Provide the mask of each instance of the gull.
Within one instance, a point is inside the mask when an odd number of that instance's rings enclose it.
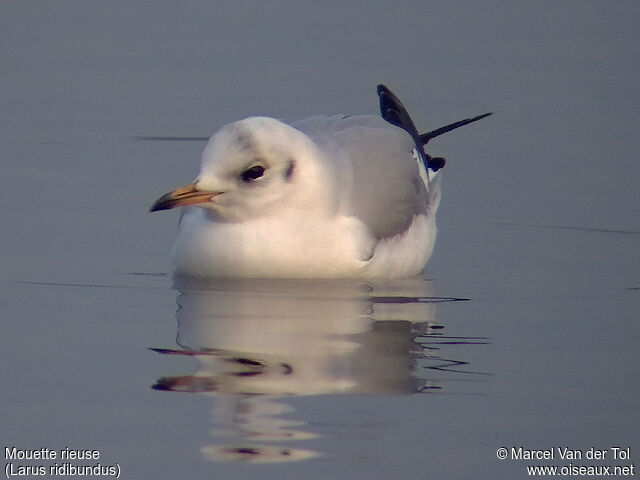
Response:
[[[270,117],[251,117],[226,125],[211,137],[202,155],[200,172],[193,182],[163,195],[151,207],[151,212],[182,207],[177,238],[171,252],[174,274],[187,276],[227,278],[394,278],[415,275],[422,271],[433,251],[436,235],[435,215],[440,201],[440,176],[446,160],[426,154],[423,146],[432,138],[485,117],[488,113],[456,122],[420,135],[411,118],[397,96],[384,85],[378,85],[381,116],[320,115],[288,124]]]

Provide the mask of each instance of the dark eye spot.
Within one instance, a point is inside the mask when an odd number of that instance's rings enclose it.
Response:
[[[290,180],[294,171],[295,165],[295,163],[292,159],[288,164],[287,168],[285,171],[284,176],[287,181]]]
[[[246,183],[249,183],[258,179],[262,177],[264,173],[265,169],[262,165],[255,165],[242,172],[240,176],[241,180]]]

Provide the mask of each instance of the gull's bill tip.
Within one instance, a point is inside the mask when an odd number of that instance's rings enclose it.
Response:
[[[192,183],[171,191],[160,197],[150,208],[150,212],[172,209],[177,207],[190,205],[201,204],[209,201],[219,193],[217,192],[198,190],[196,183]]]

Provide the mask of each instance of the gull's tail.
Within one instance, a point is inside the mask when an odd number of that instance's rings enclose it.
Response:
[[[474,117],[455,122],[423,134],[419,134],[410,116],[402,103],[395,94],[384,85],[380,84],[377,88],[380,104],[380,110],[383,119],[392,124],[406,131],[413,139],[417,150],[425,166],[435,172],[444,166],[447,161],[441,157],[432,157],[424,151],[424,147],[431,139],[455,129],[486,117],[493,113],[487,113]]]

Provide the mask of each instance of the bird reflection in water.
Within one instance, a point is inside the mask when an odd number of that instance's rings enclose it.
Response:
[[[454,367],[464,373],[465,361],[446,360],[438,355],[443,343],[486,343],[486,339],[478,337],[444,337],[442,327],[435,320],[435,304],[463,299],[433,297],[431,282],[419,276],[404,279],[384,280],[287,280],[243,279],[197,280],[176,277],[174,287],[179,293],[177,300],[178,349],[152,348],[160,354],[193,357],[198,361],[198,371],[192,375],[160,377],[152,388],[156,390],[197,393],[214,396],[215,434],[234,439],[234,443],[202,447],[203,454],[209,459],[251,462],[286,462],[318,457],[320,452],[280,445],[299,440],[314,438],[315,434],[305,429],[305,422],[292,418],[293,409],[285,402],[287,396],[342,394],[403,394],[440,391],[442,380],[431,380],[424,374],[431,369],[447,370]]]

